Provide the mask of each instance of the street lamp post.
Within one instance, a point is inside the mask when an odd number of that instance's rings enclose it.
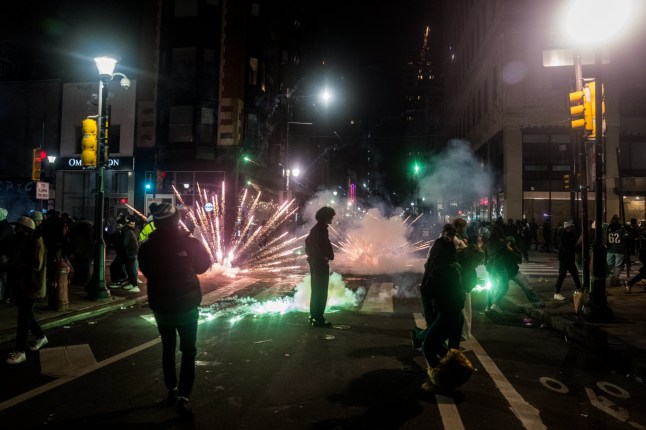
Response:
[[[94,267],[92,277],[86,288],[88,299],[103,299],[111,297],[105,283],[105,243],[103,234],[104,212],[104,173],[108,149],[108,131],[107,112],[108,84],[115,74],[122,78],[122,86],[127,89],[131,83],[125,75],[113,72],[118,60],[110,57],[97,57],[95,60],[100,78],[98,103],[99,119],[97,123],[100,140],[97,146],[96,169],[95,181],[96,191],[94,231],[95,238],[94,247]]]
[[[596,76],[595,78],[597,90],[595,100],[595,125],[596,131],[594,143],[595,171],[595,225],[592,264],[592,282],[589,300],[584,307],[584,314],[587,318],[598,320],[609,319],[613,317],[612,310],[607,301],[606,292],[606,251],[603,241],[602,231],[603,195],[602,165],[603,161],[603,141],[604,137],[602,108],[603,104],[603,84],[601,70],[602,60],[600,51],[596,50],[595,57]]]
[[[606,253],[603,243],[602,231],[603,215],[603,171],[602,167],[603,157],[604,130],[603,125],[603,91],[601,46],[610,39],[625,28],[628,20],[632,13],[632,0],[617,0],[611,4],[603,0],[573,0],[569,5],[564,23],[569,36],[579,45],[587,45],[593,47],[595,54],[595,75],[596,95],[594,100],[595,108],[595,133],[594,142],[595,176],[594,180],[595,188],[595,231],[592,264],[592,281],[589,301],[585,305],[583,311],[586,317],[595,320],[611,319],[613,315],[606,297]],[[593,31],[583,31],[590,28]]]

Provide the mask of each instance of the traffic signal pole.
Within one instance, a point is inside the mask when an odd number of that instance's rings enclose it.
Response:
[[[585,290],[590,290],[590,254],[589,231],[588,196],[588,190],[587,167],[588,163],[585,142],[580,133],[575,133],[575,149],[578,153],[579,158],[578,163],[578,168],[576,176],[576,182],[581,198],[581,214],[582,254],[582,284]],[[574,58],[576,91],[581,91],[583,88],[583,82],[581,58],[580,53],[575,53]]]
[[[597,50],[595,57],[596,81],[596,94],[594,99],[595,113],[595,133],[594,144],[595,166],[595,231],[592,263],[593,267],[591,291],[589,299],[583,308],[584,316],[592,320],[607,320],[613,318],[612,308],[608,304],[606,294],[606,251],[604,247],[602,235],[603,211],[603,172],[602,168],[603,156],[603,140],[604,136],[603,123],[603,100],[604,94],[602,76],[602,63],[601,50]]]

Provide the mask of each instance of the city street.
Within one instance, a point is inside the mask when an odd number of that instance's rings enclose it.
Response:
[[[646,414],[639,400],[646,396],[644,387],[609,368],[604,360],[527,317],[509,302],[503,315],[485,315],[474,296],[472,337],[461,344],[477,371],[465,385],[453,393],[430,394],[420,390],[426,366],[422,355],[411,347],[409,333],[414,324],[422,325],[416,274],[343,277],[357,303],[332,310],[327,316],[335,325],[329,329],[308,327],[306,312],[290,310],[282,314],[262,313],[249,304],[268,302],[281,297],[289,302],[299,278],[229,279],[206,279],[203,319],[198,331],[197,377],[191,401],[195,416],[194,422],[184,422],[163,402],[165,394],[161,372],[161,346],[150,310],[142,304],[48,331],[49,344],[38,353],[29,353],[27,362],[17,366],[1,365],[0,422],[20,423],[24,428],[198,428],[355,429],[478,428],[536,429],[540,428],[646,428]],[[532,282],[550,282],[556,272],[544,268]]]

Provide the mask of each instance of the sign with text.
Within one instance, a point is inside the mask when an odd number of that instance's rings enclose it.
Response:
[[[40,181],[36,183],[36,199],[41,200],[48,200],[49,198],[49,183],[47,182],[40,182]]]

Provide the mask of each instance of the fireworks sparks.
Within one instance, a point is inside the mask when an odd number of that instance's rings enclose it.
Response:
[[[210,194],[197,183],[198,195],[195,207],[187,207],[186,217],[195,227],[194,234],[205,246],[209,252],[214,263],[213,270],[231,276],[241,273],[282,273],[301,268],[303,258],[298,252],[302,245],[305,236],[288,238],[288,232],[280,234],[279,230],[298,209],[292,200],[275,207],[269,219],[259,224],[255,222],[255,216],[260,206],[261,191],[254,195],[248,187],[243,188],[238,204],[235,221],[231,230],[231,236],[227,241],[226,208],[225,184],[223,181],[220,193],[215,192]],[[173,188],[179,203],[186,206],[179,192]]]

